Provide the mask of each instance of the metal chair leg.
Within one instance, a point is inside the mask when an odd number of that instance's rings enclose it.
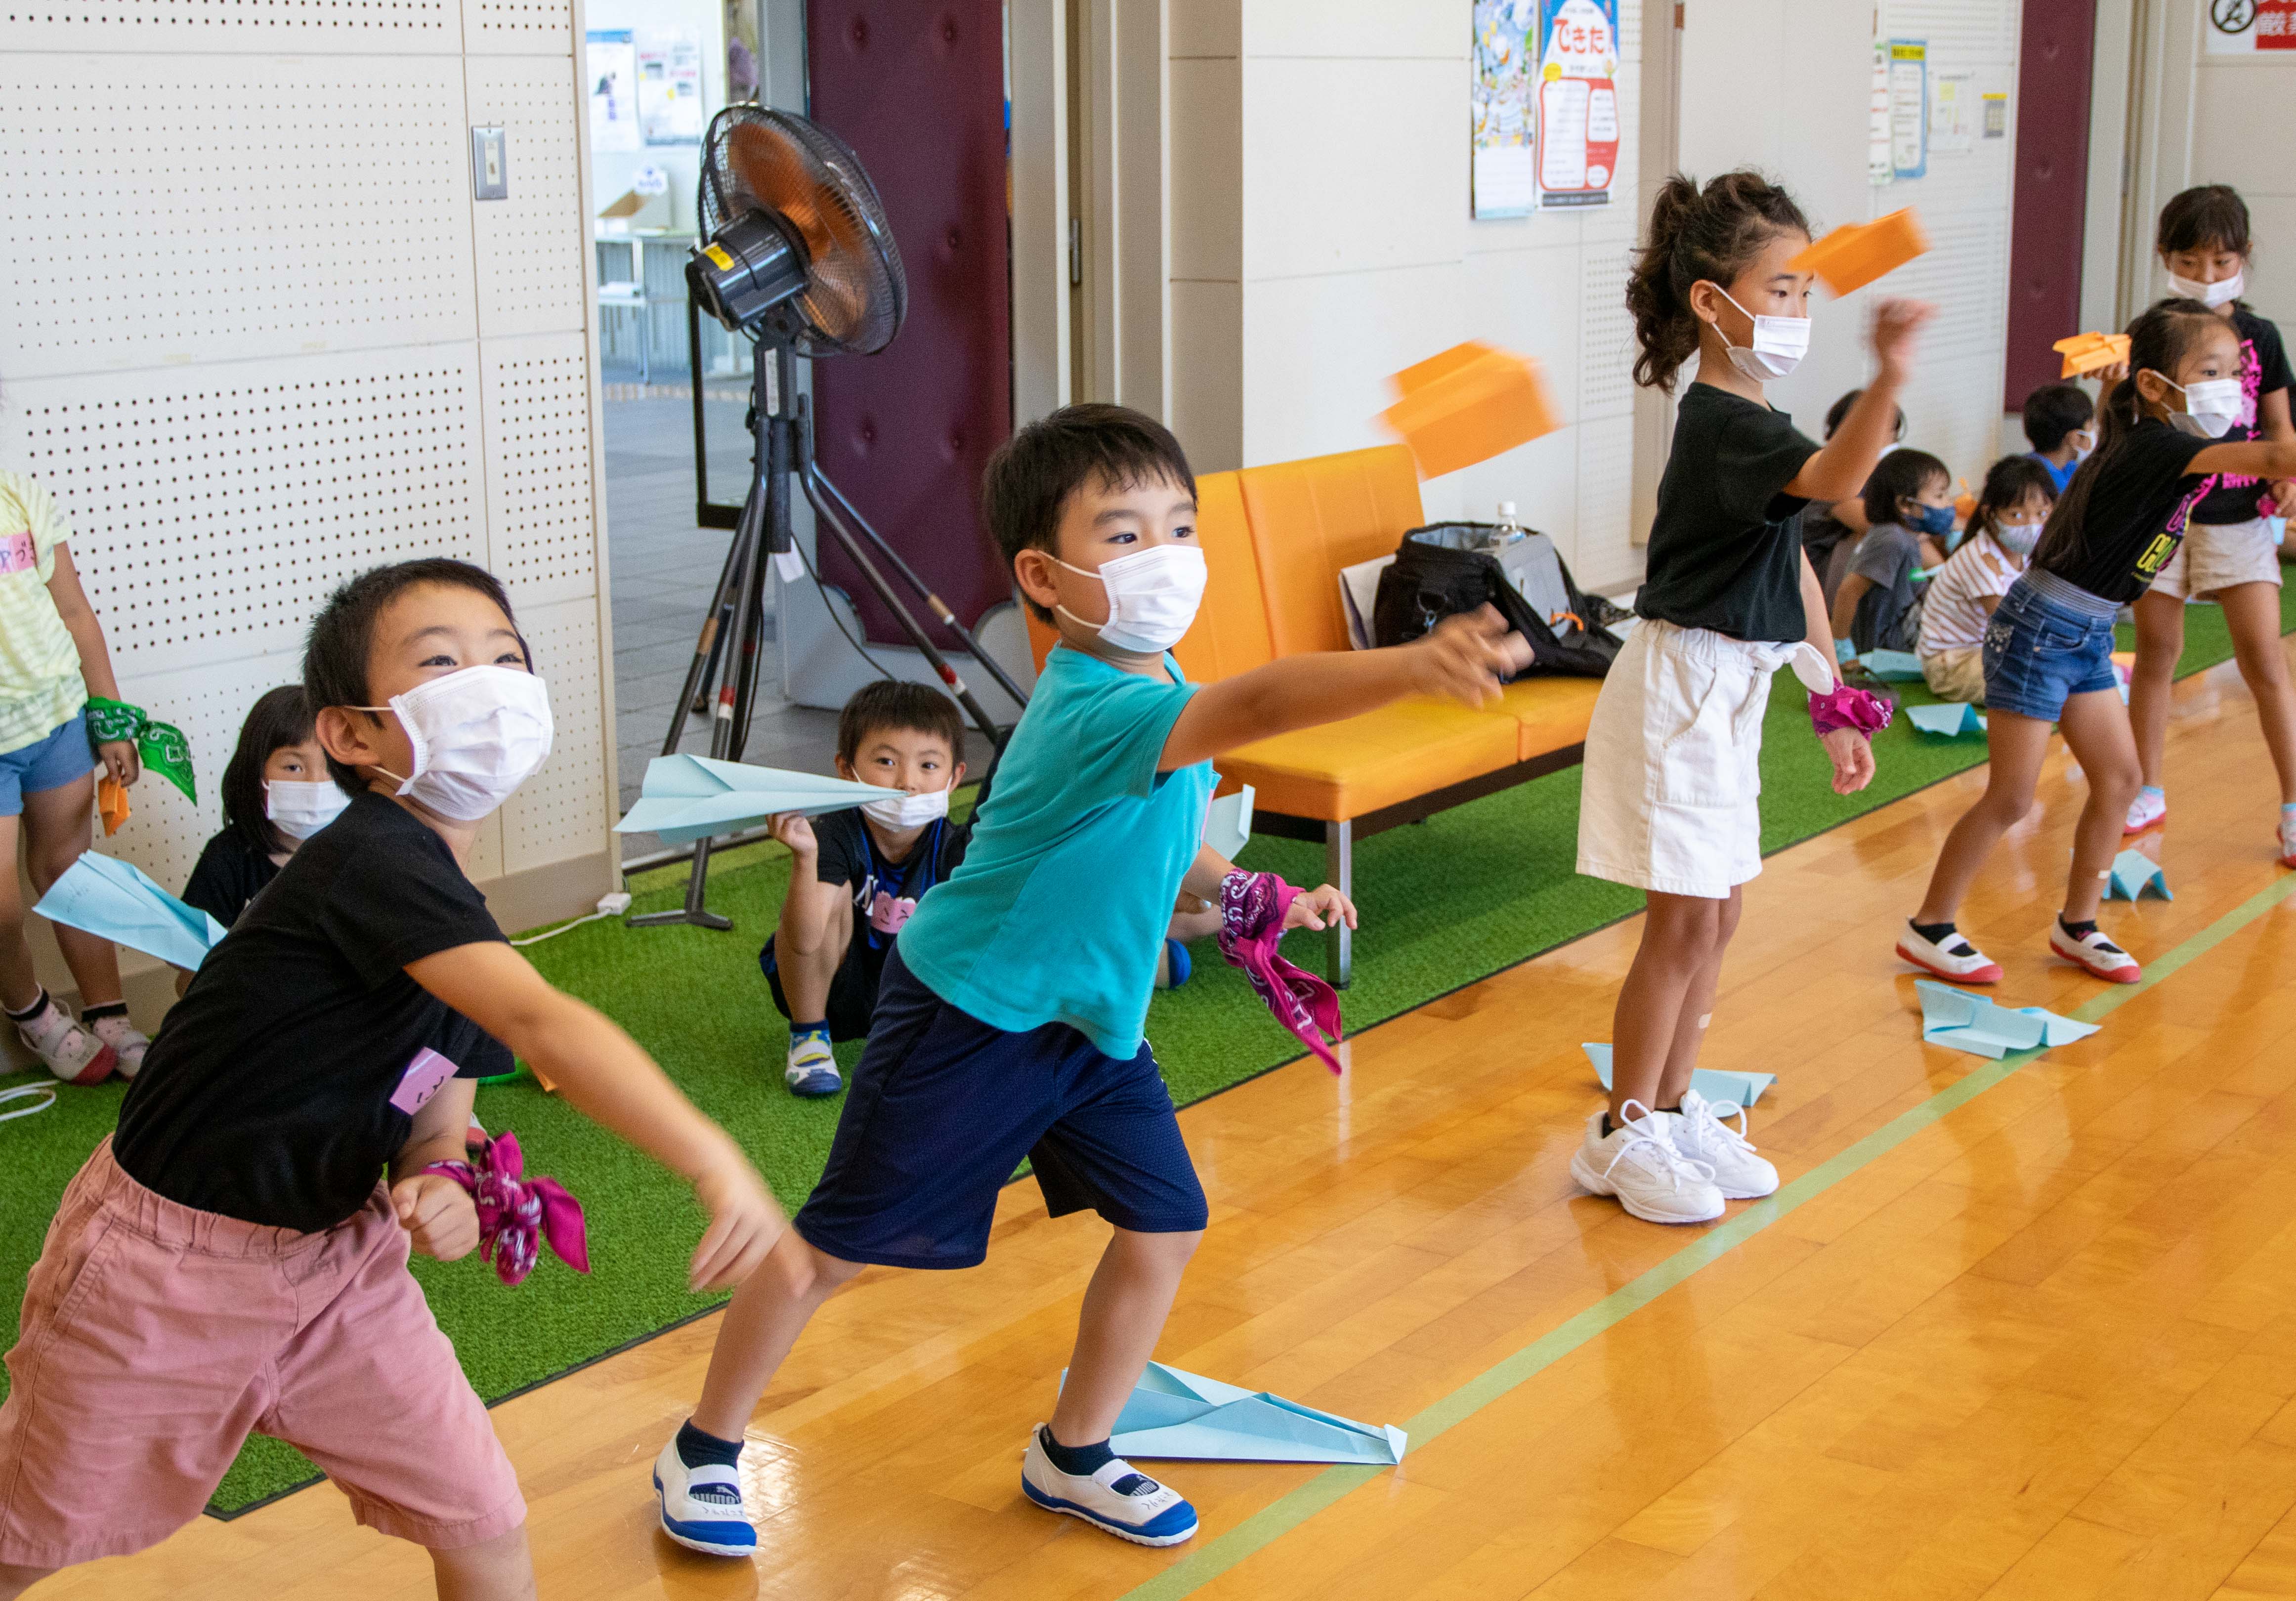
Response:
[[[1338,821],[1325,824],[1326,881],[1352,900],[1352,833],[1349,821]],[[1346,989],[1351,982],[1351,931],[1343,920],[1335,920],[1327,931],[1327,977],[1335,989]]]

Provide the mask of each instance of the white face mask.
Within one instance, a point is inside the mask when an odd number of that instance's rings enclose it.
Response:
[[[904,830],[923,826],[947,815],[948,792],[943,790],[914,793],[890,792],[885,799],[865,803],[859,808],[865,816],[885,828]]]
[[[2238,299],[2244,290],[2244,270],[2235,272],[2231,277],[2211,283],[2204,283],[2184,277],[2171,271],[2167,274],[2168,282],[2174,294],[2198,300],[2212,308]]]
[[[2214,439],[2222,437],[2240,417],[2245,398],[2241,381],[2226,379],[2201,381],[2186,388],[2162,375],[2164,381],[2185,395],[2185,410],[2169,415],[2169,422],[2178,430],[2194,437]]]
[[[545,682],[533,673],[492,664],[464,669],[428,681],[391,700],[387,708],[359,708],[398,714],[413,748],[412,772],[404,777],[378,768],[382,776],[399,781],[398,792],[443,817],[474,822],[493,811],[545,762],[552,750],[554,726]]]
[[[1195,545],[1167,544],[1130,554],[1103,563],[1097,573],[1054,559],[1062,568],[1100,579],[1107,591],[1109,620],[1096,626],[1057,607],[1079,625],[1095,629],[1100,639],[1117,650],[1139,654],[1163,653],[1185,636],[1196,615],[1209,579],[1203,551]]]
[[[1752,345],[1747,349],[1734,345],[1717,322],[1715,330],[1724,341],[1733,365],[1746,376],[1759,382],[1787,377],[1795,370],[1808,349],[1811,320],[1808,317],[1782,317],[1749,314],[1726,291],[1716,285],[1725,300],[1753,321]]]
[[[283,780],[264,782],[266,817],[283,834],[299,841],[309,838],[335,820],[349,804],[349,797],[332,780],[321,782]]]

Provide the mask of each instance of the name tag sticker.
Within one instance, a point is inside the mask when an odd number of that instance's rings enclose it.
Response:
[[[418,1051],[406,1070],[390,1100],[390,1104],[411,1117],[435,1096],[440,1088],[458,1071],[456,1063],[427,1047]]]
[[[0,575],[33,571],[37,565],[37,554],[32,534],[28,530],[0,536]]]

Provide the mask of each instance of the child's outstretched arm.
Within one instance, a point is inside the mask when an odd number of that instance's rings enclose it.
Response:
[[[712,1220],[693,1256],[689,1282],[698,1291],[738,1284],[760,1264],[786,1225],[779,1208],[738,1145],[686,1100],[637,1044],[602,1013],[545,981],[527,960],[506,944],[487,941],[450,948],[408,964],[405,971],[422,988],[498,1039],[549,1079],[562,1096],[594,1121],[689,1179]]]
[[[1812,500],[1841,502],[1859,495],[1879,456],[1895,438],[1898,392],[1906,378],[1920,331],[1933,316],[1933,308],[1922,302],[1890,299],[1876,307],[1871,341],[1878,368],[1829,440],[1804,463],[1800,472],[1785,487],[1785,493]]]
[[[1300,893],[1285,910],[1284,928],[1322,930],[1342,918],[1350,929],[1359,926],[1353,901],[1327,883]],[[1219,908],[1225,879],[1238,871],[1234,864],[1208,846],[1202,846],[1182,882],[1183,891]]]
[[[54,546],[52,574],[47,585],[51,599],[75,644],[86,688],[91,696],[118,701],[118,685],[101,625],[79,580],[66,542]],[[133,784],[140,775],[140,756],[134,740],[105,742],[97,750],[111,778],[123,786]]]
[[[2296,439],[2286,440],[2267,439],[2239,443],[2211,445],[2194,455],[2185,470],[2188,475],[2217,473],[2234,474],[2270,480],[2296,478]]]
[[[1158,764],[1167,772],[1192,765],[1256,739],[1344,719],[1414,693],[1447,697],[1478,708],[1500,694],[1502,677],[1530,664],[1530,647],[1487,604],[1473,613],[1447,619],[1428,635],[1407,645],[1367,651],[1322,653],[1283,658],[1238,676],[1205,686],[1192,696],[1173,726]]]

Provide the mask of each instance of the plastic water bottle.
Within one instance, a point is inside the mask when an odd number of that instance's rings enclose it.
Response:
[[[1497,524],[1487,539],[1484,549],[1497,550],[1520,540],[1526,536],[1517,519],[1516,504],[1511,501],[1501,501],[1496,506]]]

